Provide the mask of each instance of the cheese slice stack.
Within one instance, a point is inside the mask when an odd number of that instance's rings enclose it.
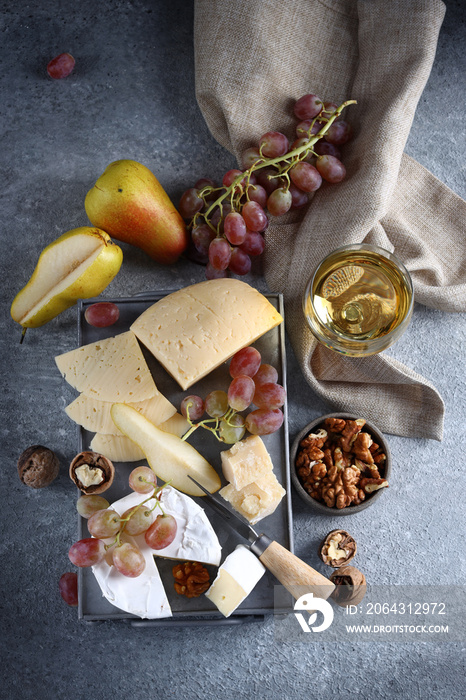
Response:
[[[91,398],[109,402],[140,402],[156,396],[158,392],[136,337],[131,331],[77,348],[54,358],[58,368],[66,380],[76,389]]]
[[[283,319],[271,303],[258,291],[246,283],[236,279],[226,278],[206,281],[184,288],[165,297],[150,307],[132,324],[131,329],[184,390],[188,388],[231,357],[238,350],[249,345],[265,333],[279,324]]]
[[[152,550],[145,542],[144,535],[134,537],[124,536],[124,540],[132,542],[142,551],[147,566],[139,577],[129,578],[120,573],[104,559],[92,568],[93,572],[105,598],[116,607],[141,618],[154,619],[172,616],[170,605],[156,565],[154,557],[165,557],[178,560],[198,561],[206,564],[219,565],[221,557],[221,547],[217,537],[203,509],[188,496],[167,485],[162,491],[160,497],[164,511],[174,516],[177,522],[177,533],[174,541],[167,547],[161,550]],[[120,515],[145,500],[146,496],[133,492],[112,504],[112,508]],[[147,501],[148,507],[154,506],[154,499]],[[154,516],[161,513],[160,509],[155,509]]]
[[[208,599],[215,604],[218,609],[225,617],[229,617],[252,591],[264,574],[266,570],[260,561],[249,549],[242,545],[238,545],[234,551],[226,558],[219,570],[217,576],[212,585],[205,594]]]
[[[226,500],[244,517],[253,524],[274,512],[286,492],[284,488],[280,485],[273,471],[273,465],[269,454],[260,436],[252,436],[234,444],[231,448],[221,453],[222,467],[223,473],[229,484],[220,490],[220,495]]]

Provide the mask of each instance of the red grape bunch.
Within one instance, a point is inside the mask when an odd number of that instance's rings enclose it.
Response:
[[[210,392],[204,400],[196,395],[189,395],[182,400],[180,410],[192,426],[182,438],[186,439],[197,427],[202,427],[212,432],[219,441],[232,444],[242,439],[246,431],[255,435],[266,435],[274,432],[281,427],[284,417],[281,407],[285,404],[286,394],[284,387],[277,383],[278,371],[271,365],[262,363],[261,353],[253,347],[246,347],[236,353],[230,361],[229,372],[232,379],[227,391],[217,390]],[[251,410],[245,418],[240,413],[249,409],[251,405],[255,405],[257,409]],[[201,420],[205,412],[210,417]]]
[[[113,509],[105,498],[97,495],[82,495],[77,502],[77,509],[79,514],[88,520],[87,526],[91,537],[82,539],[72,545],[69,551],[69,560],[78,567],[90,567],[105,559],[110,566],[114,566],[122,574],[133,579],[138,576],[145,570],[145,557],[135,542],[122,540],[123,533],[133,537],[144,534],[145,543],[154,550],[164,549],[174,540],[177,530],[177,522],[173,516],[164,512],[158,496],[167,483],[158,488],[155,474],[148,466],[139,466],[132,470],[129,477],[129,485],[132,490],[141,494],[150,494],[141,503],[125,511],[121,516]],[[162,512],[154,517],[154,511],[158,507]],[[147,502],[153,499],[156,502],[152,506]]]
[[[224,175],[220,187],[210,178],[202,178],[182,194],[178,210],[187,221],[191,236],[193,258],[206,264],[206,279],[226,277],[230,274],[245,275],[251,270],[251,257],[260,255],[265,248],[264,233],[269,224],[269,216],[282,216],[291,209],[300,209],[308,203],[310,194],[319,189],[323,181],[334,184],[342,181],[347,173],[341,159],[340,147],[351,138],[351,126],[339,117],[346,106],[357,103],[351,99],[338,106],[334,103],[324,102],[316,95],[306,94],[294,104],[294,114],[299,121],[291,144],[286,134],[275,131],[266,132],[260,139],[258,146],[247,148],[242,157],[243,170],[231,169]]]

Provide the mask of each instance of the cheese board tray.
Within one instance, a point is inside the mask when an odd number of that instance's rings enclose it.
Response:
[[[225,618],[204,594],[196,598],[187,598],[174,592],[172,568],[177,562],[172,559],[157,557],[157,566],[172,612],[172,617],[149,619],[136,616],[115,607],[103,595],[92,570],[84,568],[79,570],[79,593],[78,618],[88,623],[110,620],[126,621],[135,626],[178,626],[232,624],[263,621],[266,615],[291,611],[293,602],[291,596],[268,571],[250,594],[229,618]],[[276,477],[287,493],[274,512],[255,525],[261,532],[261,525],[279,543],[293,552],[293,540],[287,411],[286,401],[283,407],[284,419],[282,427],[274,433],[262,437],[265,446],[271,457]],[[102,298],[78,301],[78,344],[82,346],[127,332],[134,321],[149,307],[175,290],[164,290],[115,299],[104,299],[117,305],[120,312],[118,321],[108,328],[99,328],[89,325],[85,319],[86,308]],[[190,393],[203,397],[213,390],[227,390],[231,379],[226,361],[184,392],[178,384],[147,349],[141,344],[143,354],[158,389],[179,411],[182,399]],[[285,328],[283,322],[252,343],[261,354],[263,362],[273,365],[278,371],[278,382],[286,388]],[[219,441],[207,431],[199,428],[189,436],[189,443],[207,459],[221,477],[223,487],[227,483],[222,475],[220,453],[231,446]],[[245,544],[244,540],[228,528],[219,516],[210,510],[201,497],[193,497],[194,501],[204,509],[222,547],[221,562],[240,544]],[[145,459],[131,462],[115,462],[115,475],[113,483],[103,495],[111,504],[129,493],[128,476],[136,466],[147,464]],[[88,450],[94,435],[78,425],[78,451]],[[282,295],[278,294],[264,294],[268,300],[280,314],[284,315]],[[85,519],[78,515],[79,538],[89,537]],[[217,566],[207,565],[212,580],[216,577]]]

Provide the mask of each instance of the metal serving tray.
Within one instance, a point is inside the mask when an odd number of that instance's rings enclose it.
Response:
[[[277,595],[273,588],[279,584],[268,571],[253,591],[231,617],[225,619],[205,596],[189,599],[177,594],[174,589],[172,571],[174,560],[157,558],[157,564],[174,617],[154,620],[141,619],[116,608],[104,598],[90,569],[79,569],[79,618],[87,622],[110,620],[125,620],[136,626],[158,626],[236,624],[243,622],[262,621],[267,614],[289,611],[292,607],[291,596],[283,589],[277,606]],[[291,496],[287,420],[287,407],[285,403],[284,410],[285,419],[282,428],[274,434],[262,437],[272,459],[275,473],[287,493],[275,512],[256,525],[260,533],[262,525],[266,534],[293,552]],[[84,312],[88,306],[103,299],[91,299],[78,302],[78,341],[81,346],[127,331],[132,323],[150,306],[174,290],[166,290],[143,294],[128,298],[106,299],[117,304],[120,310],[120,319],[113,326],[101,329],[90,326],[84,319]],[[150,353],[142,346],[143,352],[158,389],[179,409],[181,401],[189,392],[205,397],[213,389],[227,390],[230,380],[227,362],[184,392]],[[276,367],[279,373],[279,383],[286,387],[285,331],[283,323],[261,337],[254,345],[261,352],[263,361]],[[225,484],[221,471],[220,452],[229,447],[219,442],[207,431],[200,428],[190,436],[189,441],[217,470]],[[222,561],[244,539],[229,530],[224,521],[205,504],[204,508],[218,536],[222,549]],[[129,472],[145,460],[132,463],[115,463],[116,472],[113,484],[104,494],[110,504],[129,493],[128,480]],[[88,449],[94,433],[78,428],[78,451]],[[284,312],[282,295],[270,293],[267,298],[283,316]],[[79,517],[79,537],[89,537],[85,519]],[[209,567],[212,581],[216,574],[217,567]],[[202,506],[202,496],[196,500]]]

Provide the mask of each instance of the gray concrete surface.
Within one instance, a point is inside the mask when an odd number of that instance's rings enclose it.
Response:
[[[276,641],[272,617],[261,624],[211,628],[135,629],[124,623],[83,624],[60,598],[57,585],[61,572],[71,569],[65,553],[76,536],[75,492],[67,475],[67,464],[76,452],[76,431],[64,413],[63,384],[56,371],[52,357],[76,344],[76,313],[72,308],[18,345],[20,331],[8,316],[12,296],[27,282],[41,249],[64,231],[87,223],[83,203],[86,192],[109,162],[124,157],[147,163],[174,200],[200,176],[219,177],[235,163],[210,137],[195,101],[192,36],[193,2],[180,0],[16,2],[0,2],[1,49],[0,79],[2,256],[1,286],[3,371],[1,405],[2,456],[0,474],[2,505],[0,545],[1,578],[1,696],[7,700],[54,698],[218,698],[297,699],[312,698],[461,698],[464,687],[464,641],[327,642]],[[318,540],[334,527],[347,527],[359,542],[358,564],[372,583],[452,585],[464,582],[464,455],[466,314],[450,315],[416,306],[411,328],[390,352],[435,383],[446,403],[445,437],[443,443],[390,437],[394,466],[390,493],[375,507],[341,520],[311,515],[293,493],[295,547],[298,554],[322,571],[316,553]],[[464,197],[465,10],[461,0],[449,0],[434,68],[417,111],[406,151]],[[105,294],[115,297],[202,281],[204,271],[186,259],[170,269],[158,266],[137,250],[124,245],[125,265]],[[19,483],[15,463],[22,450],[35,442],[49,445],[61,456],[61,476],[48,489],[33,491]],[[290,436],[328,408],[304,386],[292,350],[288,348]],[[44,73],[49,59],[63,51],[70,51],[77,60],[75,72],[65,81],[50,81]],[[266,289],[259,269],[250,278],[261,290]]]

